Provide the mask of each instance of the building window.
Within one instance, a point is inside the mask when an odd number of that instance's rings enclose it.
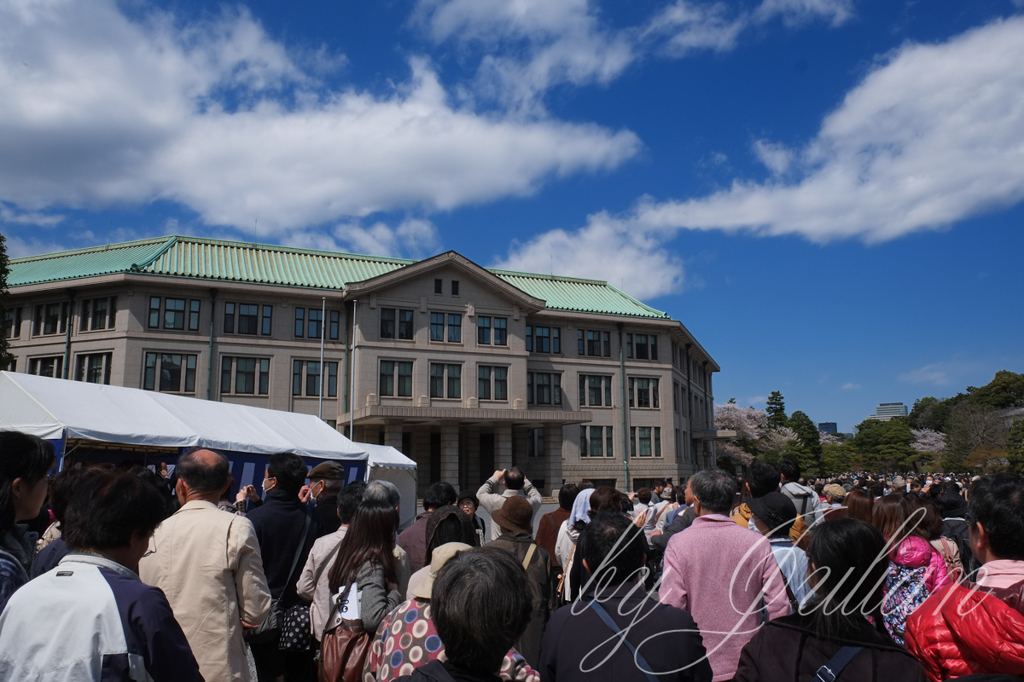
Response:
[[[110,379],[111,363],[112,353],[101,353],[99,354],[78,355],[76,359],[76,380],[91,383],[110,385]]]
[[[461,399],[461,365],[452,364],[430,363],[430,398],[438,398]]]
[[[302,389],[305,384],[305,395],[309,397],[319,396],[320,390],[320,361],[293,360],[293,396],[303,395]],[[334,361],[324,362],[327,371],[326,384],[326,397],[332,398],[337,396],[337,371],[338,363]]]
[[[657,343],[657,335],[637,334],[626,334],[627,358],[658,360]]]
[[[238,394],[254,394],[267,395],[269,391],[269,380],[270,358],[261,358],[222,357],[221,394],[233,393]],[[234,370],[234,381],[232,381],[232,370]]]
[[[544,456],[544,428],[537,428],[527,430],[527,456],[530,458],[540,458]],[[584,429],[581,426],[581,431]]]
[[[296,307],[295,311],[294,334],[295,337],[304,337],[305,321],[305,308]]]
[[[526,347],[527,351],[540,353],[552,353],[561,354],[560,335],[560,328],[556,327],[538,326],[526,326]]]
[[[198,331],[200,323],[201,301],[196,299],[191,299],[189,303],[189,314],[188,329],[191,331]],[[113,323],[109,326],[113,327]]]
[[[459,296],[459,281],[455,280],[451,280],[451,296]]]
[[[479,316],[477,320],[478,344],[487,345],[491,344],[491,317],[487,316]]]
[[[235,331],[235,309],[236,307],[235,303],[227,302],[224,309],[224,322],[223,326],[225,334],[233,334]]]
[[[659,408],[660,404],[658,387],[659,383],[659,379],[638,378],[630,377],[628,381],[629,407],[642,408]]]
[[[171,298],[167,298],[165,301],[163,323],[163,329],[185,330],[185,309],[186,303],[185,299]]]
[[[329,311],[329,326],[328,335],[331,340],[339,340],[340,336],[340,311],[336,310]]]
[[[179,354],[150,352],[145,354],[145,362],[143,388],[147,390],[157,390],[163,392],[178,392],[195,393],[196,364],[197,356]]]
[[[461,315],[457,314],[448,314],[448,342],[459,343],[461,342]]]
[[[494,345],[507,346],[507,318],[500,318],[496,317],[493,321],[494,327]]]
[[[452,343],[461,343],[461,322],[462,316],[458,314],[431,313],[430,340],[442,342],[446,340]],[[447,322],[447,334],[445,334],[445,328]]]
[[[320,338],[322,333],[323,312],[322,309],[310,308],[308,311],[308,321],[307,328],[308,338]]]
[[[433,341],[444,341],[444,313],[431,313],[430,340]]]
[[[384,396],[412,397],[412,362],[382,361],[380,363],[379,386],[379,395]],[[395,375],[396,368],[398,374],[396,382]]]
[[[661,431],[660,427],[630,427],[631,451],[631,457],[661,457]]]
[[[150,298],[148,322],[148,328],[159,328],[160,321],[161,299],[160,297],[151,296]]]
[[[562,405],[560,382],[560,373],[538,373],[530,372],[527,376],[527,404],[552,405]]]
[[[590,426],[580,425],[580,457],[613,457],[614,445],[612,427]]]
[[[273,305],[262,305],[261,335],[270,336],[272,333],[272,323]]]
[[[478,344],[487,345],[491,345],[493,340],[493,345],[507,345],[507,318],[502,318],[486,316],[479,316],[477,321],[478,339]]]
[[[497,366],[478,366],[478,399],[484,400],[507,401],[507,378],[508,368]]]
[[[381,310],[381,317],[380,338],[385,339],[395,339],[397,330],[397,338],[410,341],[413,337],[413,310],[385,308]]]
[[[29,373],[35,375],[56,378],[62,378],[63,374],[63,356],[51,356],[53,357],[32,358],[29,362]]]
[[[101,330],[114,327],[114,322],[116,311],[116,297],[83,300],[80,322],[80,331]]]
[[[4,310],[3,330],[4,338],[19,338],[22,320],[22,307],[8,308]]]
[[[585,330],[577,330],[578,355],[582,356],[585,355],[599,357],[610,357],[611,353],[611,337],[610,332],[605,331]]]
[[[238,321],[237,330],[238,334],[255,335],[258,333],[259,322],[258,317],[259,306],[254,304],[239,304],[238,309]]]
[[[581,410],[584,405],[595,406],[603,406],[612,407],[612,401],[611,376],[591,375],[581,375],[579,377],[579,403]]]
[[[44,335],[49,335],[61,333],[65,333],[66,329],[68,308],[68,304],[66,303],[59,303],[45,304],[36,306],[36,313],[33,331],[33,336]]]
[[[442,279],[434,279],[434,294],[443,294],[443,283]]]

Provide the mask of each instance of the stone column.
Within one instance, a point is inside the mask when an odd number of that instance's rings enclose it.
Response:
[[[513,465],[512,450],[512,429],[511,425],[506,424],[495,426],[495,468],[499,470],[502,469],[509,469]],[[480,472],[485,476],[489,476],[493,472]]]
[[[521,426],[515,426],[512,446],[511,465],[517,465],[525,471],[527,467],[528,450],[527,445],[529,427]]]
[[[417,462],[417,496],[422,497],[430,483],[431,478],[430,463],[430,441],[431,433],[429,427],[418,426],[414,427],[412,439],[412,453],[404,453]]]
[[[563,427],[557,424],[544,424],[545,483],[547,496],[556,495],[562,483],[562,461]]]
[[[389,446],[401,451],[402,447],[402,423],[399,421],[390,421],[385,423],[384,429],[385,439],[385,445]]]
[[[480,428],[477,426],[469,426],[463,428],[466,444],[465,460],[466,468],[466,485],[463,486],[461,481],[457,489],[461,490],[464,487],[472,489],[476,489],[487,477],[491,475],[492,471],[486,472],[483,476],[480,467]]]
[[[441,434],[441,480],[449,483],[458,489],[459,477],[459,427],[457,423],[443,423]]]

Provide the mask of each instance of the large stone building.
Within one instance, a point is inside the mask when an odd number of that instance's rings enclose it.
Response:
[[[495,469],[517,464],[548,494],[566,480],[589,479],[633,489],[657,477],[683,478],[714,463],[712,374],[720,368],[683,325],[601,281],[488,270],[453,252],[413,261],[183,237],[168,237],[12,260],[4,329],[19,371],[320,415],[355,440],[392,445],[419,462],[421,488],[442,478],[460,487],[475,487]]]

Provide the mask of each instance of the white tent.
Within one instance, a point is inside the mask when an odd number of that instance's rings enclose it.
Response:
[[[0,371],[0,429],[18,430],[47,439],[76,439],[132,445],[175,448],[199,446],[228,451],[267,455],[287,451],[306,457],[336,460],[366,460],[366,451],[314,416],[163,394],[151,391],[57,379]]]
[[[416,517],[417,481],[417,463],[393,447],[354,442],[354,445],[368,452],[367,471],[367,480],[386,480],[396,484],[401,495],[400,518],[400,528],[406,528],[414,522]]]

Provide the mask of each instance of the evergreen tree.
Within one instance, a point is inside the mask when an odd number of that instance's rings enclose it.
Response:
[[[766,412],[768,415],[768,429],[775,430],[788,426],[788,419],[785,412],[784,398],[779,391],[772,391],[766,403]]]
[[[1009,471],[1020,474],[1024,474],[1024,419],[1014,422],[1009,433],[1005,450],[1006,452],[1009,465]]]

